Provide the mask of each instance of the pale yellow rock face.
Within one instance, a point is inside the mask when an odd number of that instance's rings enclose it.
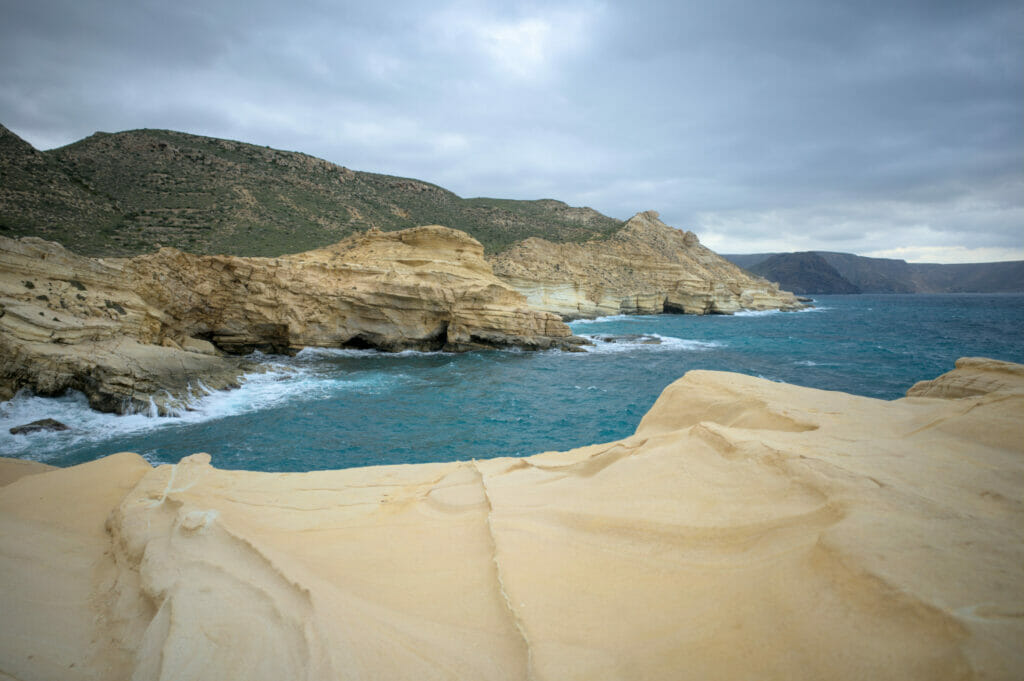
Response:
[[[696,235],[669,227],[660,221],[656,212],[648,211],[632,217],[620,232],[605,241],[556,244],[537,238],[530,238],[489,259],[499,277],[525,295],[532,306],[570,318],[591,317],[618,314],[655,314],[663,312],[681,312],[689,314],[732,313],[740,310],[797,309],[804,307],[791,293],[779,290],[777,285],[750,275],[700,244]]]
[[[990,364],[993,390],[955,399],[911,397],[890,402],[785,385],[735,374],[694,370],[667,388],[631,438],[527,458],[283,474],[219,471],[201,454],[153,470],[138,456],[122,454],[68,469],[35,472],[0,489],[0,671],[17,679],[653,679],[1018,679],[1024,666],[1024,366]],[[960,384],[959,368],[935,383]]]
[[[229,256],[198,256],[167,248],[154,254],[133,258],[124,266],[140,295],[163,312],[163,332],[184,337],[208,337],[217,347],[236,353],[256,349],[287,353],[307,346],[334,347],[357,345],[382,349],[462,350],[509,346],[539,349],[562,346],[572,334],[556,315],[531,310],[522,296],[496,278],[484,258],[481,244],[464,233],[437,225],[392,232],[373,232],[355,236],[326,248],[278,258],[244,258]]]
[[[55,394],[72,387],[87,393],[93,406],[108,411],[148,408],[150,400],[163,409],[189,389],[198,390],[198,378],[209,388],[231,387],[242,370],[237,360],[222,356],[253,351],[292,352],[305,347],[371,347],[386,350],[421,349],[457,351],[489,347],[575,348],[571,332],[556,314],[530,309],[522,295],[494,277],[478,242],[461,232],[436,225],[389,233],[373,232],[356,236],[324,249],[272,259],[193,255],[171,249],[126,260],[100,260],[76,256],[56,244],[30,238],[17,241],[0,237],[0,399],[8,399],[17,388],[28,387],[42,394]]]
[[[955,370],[931,380],[920,381],[907,391],[907,396],[957,398],[984,394],[1004,390],[1024,378],[1024,366],[986,358],[966,357],[957,360]]]
[[[44,395],[59,394],[69,387],[86,393],[94,407],[108,412],[148,408],[151,395],[162,401],[168,396],[162,391],[180,394],[199,378],[211,389],[233,386],[241,370],[236,360],[183,351],[180,347],[160,345],[165,336],[162,312],[148,301],[125,270],[125,261],[92,259],[75,255],[57,244],[30,237],[18,241],[0,237],[0,399],[8,399],[23,386]]]

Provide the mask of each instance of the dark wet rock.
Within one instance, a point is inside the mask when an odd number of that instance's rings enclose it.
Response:
[[[27,434],[45,431],[62,431],[69,430],[68,426],[52,418],[46,418],[22,425],[10,428],[9,431],[12,434]]]
[[[604,335],[595,337],[600,341],[610,343],[624,343],[657,345],[662,343],[661,339],[655,336],[640,334],[624,334],[622,335]]]

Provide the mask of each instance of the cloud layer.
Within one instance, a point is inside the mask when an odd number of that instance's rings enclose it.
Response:
[[[193,2],[38,0],[6,7],[0,31],[0,121],[41,149],[65,144],[102,129],[169,128],[306,152],[354,168],[427,179],[468,197],[557,198],[623,218],[643,209],[657,209],[667,223],[695,230],[710,247],[726,252],[826,249],[936,261],[1024,259],[1024,6],[1012,2],[719,2],[363,3]]]

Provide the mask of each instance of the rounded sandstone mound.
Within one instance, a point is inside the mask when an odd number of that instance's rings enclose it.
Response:
[[[990,363],[988,389],[955,399],[913,397],[887,401],[798,387],[730,373],[693,370],[666,390],[633,435],[620,441],[530,457],[285,474],[217,470],[203,453],[155,469],[134,454],[120,454],[69,469],[18,469],[0,491],[0,652],[4,673],[16,678],[49,678],[59,665],[63,679],[567,679],[1015,679],[1024,665],[1024,546],[1020,541],[1024,471],[1024,366]],[[955,384],[978,363],[970,361],[939,380]]]

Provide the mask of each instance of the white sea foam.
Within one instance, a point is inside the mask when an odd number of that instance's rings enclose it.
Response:
[[[440,351],[429,351],[407,350],[395,352],[387,352],[371,349],[333,348],[307,347],[297,353],[294,359],[301,362],[305,360],[316,360],[337,357],[362,358],[372,357],[389,358],[395,358],[415,356],[430,356],[451,354]]]
[[[796,310],[784,311],[776,309],[764,310],[740,310],[732,314],[733,317],[761,317],[782,314],[817,312],[828,310],[832,308],[826,307],[809,307]]]
[[[73,391],[61,397],[47,398],[21,393],[11,400],[0,404],[0,455],[33,459],[36,452],[53,452],[72,446],[182,426],[212,421],[232,416],[269,409],[289,402],[317,400],[338,392],[365,390],[387,390],[402,380],[402,375],[371,373],[350,378],[318,375],[308,369],[273,367],[268,372],[244,375],[238,390],[213,391],[199,383],[191,388],[191,397],[171,416],[157,417],[154,403],[142,413],[119,415],[97,412],[91,409],[85,396]],[[45,418],[54,418],[69,427],[68,431],[34,433],[29,435],[11,435],[8,429]]]
[[[776,309],[769,310],[740,310],[734,313],[733,316],[738,317],[758,317],[775,315],[781,313],[781,311]]]
[[[608,354],[625,352],[648,351],[660,352],[669,351],[702,351],[724,346],[721,342],[685,339],[653,333],[629,337],[592,334],[580,334],[585,338],[591,341],[594,345],[582,347],[587,352],[593,354]]]
[[[579,319],[569,322],[570,327],[576,325],[585,325],[599,323],[619,321],[635,318],[635,316],[620,314],[586,319]]]

